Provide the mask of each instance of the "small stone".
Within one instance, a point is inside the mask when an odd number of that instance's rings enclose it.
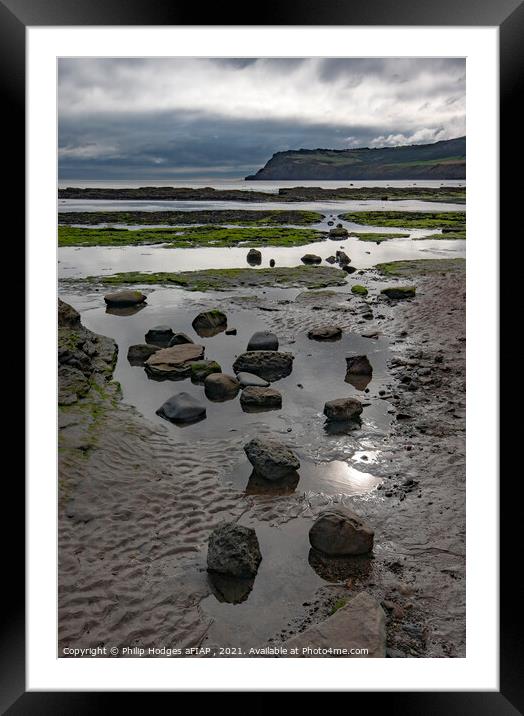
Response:
[[[368,376],[372,375],[373,371],[372,367],[366,355],[359,355],[357,356],[350,356],[346,357],[347,373],[355,375],[363,375]]]
[[[200,337],[211,337],[223,331],[227,328],[227,317],[223,312],[217,309],[214,309],[202,312],[196,316],[192,323],[193,328]]]
[[[339,326],[333,325],[323,325],[310,329],[308,332],[308,338],[313,340],[322,341],[331,341],[336,340],[340,338],[342,334],[342,330]]]
[[[148,331],[145,335],[145,339],[146,343],[155,344],[167,347],[169,343],[174,335],[173,331],[170,326],[164,325],[158,325],[148,330]]]
[[[195,343],[192,339],[184,333],[175,333],[169,342],[168,347],[172,347],[178,345],[190,343]]]
[[[152,355],[160,349],[158,346],[143,344],[137,344],[129,347],[127,357],[129,363],[134,366],[143,366],[145,361]]]
[[[398,287],[390,287],[382,289],[380,293],[391,299],[396,300],[401,300],[415,297],[416,293],[416,287],[408,286],[400,286]]]
[[[301,261],[305,264],[320,264],[322,260],[320,256],[312,254],[305,254],[301,259]]]
[[[262,261],[262,254],[258,249],[252,248],[248,251],[247,258],[247,262],[252,265],[260,265]]]
[[[269,382],[258,376],[245,372],[239,372],[236,377],[240,384],[241,388],[245,388],[249,386],[267,387],[271,384]]]

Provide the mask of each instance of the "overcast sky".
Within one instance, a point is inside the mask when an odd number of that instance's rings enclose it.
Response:
[[[58,66],[59,146],[59,179],[141,179],[240,178],[261,168],[274,152],[291,149],[373,147],[430,142],[465,135],[465,61],[461,59],[192,59],[178,58],[142,59],[60,59]]]

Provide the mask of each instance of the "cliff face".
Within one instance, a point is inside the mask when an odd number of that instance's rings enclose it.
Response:
[[[311,150],[303,149],[276,153],[256,174],[247,176],[246,180],[384,180],[403,179],[407,180],[426,179],[466,179],[466,137],[460,137],[455,139],[442,141],[431,144],[393,147],[374,149],[369,148],[345,150],[315,149]]]

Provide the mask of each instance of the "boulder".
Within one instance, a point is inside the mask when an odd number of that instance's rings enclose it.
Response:
[[[362,412],[363,408],[361,402],[354,398],[341,398],[325,402],[324,413],[329,421],[345,422],[357,419]]]
[[[327,263],[334,264],[337,262],[337,258],[334,256],[330,256],[325,259]]]
[[[211,533],[208,544],[207,565],[208,571],[237,578],[249,579],[255,576],[262,558],[258,541],[255,530],[232,522],[222,522]]]
[[[271,266],[269,267],[275,267],[276,262],[275,261],[274,259],[270,259],[269,265]]]
[[[254,374],[268,381],[272,382],[288,376],[292,371],[294,356],[290,353],[274,351],[250,351],[242,354],[236,359],[233,365],[233,369],[235,373],[246,372]]]
[[[204,383],[204,389],[207,398],[213,401],[220,402],[235,398],[240,389],[240,385],[238,381],[235,377],[222,373],[212,373],[206,377]]]
[[[301,261],[305,264],[320,264],[322,260],[320,256],[312,254],[305,254],[301,259]]]
[[[342,270],[343,270],[349,274],[352,274],[358,270],[354,267],[346,264],[342,265],[341,266]]]
[[[156,411],[158,415],[174,423],[189,423],[198,421],[206,417],[206,407],[195,397],[185,392],[181,392],[171,397]]]
[[[113,307],[123,307],[134,306],[145,302],[146,296],[138,290],[124,290],[122,291],[109,293],[104,296],[104,300],[107,305]]]
[[[201,383],[205,381],[206,377],[212,374],[222,372],[221,366],[214,360],[193,361],[190,365],[190,375],[192,383]]]
[[[159,379],[181,379],[187,377],[191,374],[191,363],[200,360],[204,355],[204,347],[200,345],[191,343],[192,344],[182,344],[168,348],[160,349],[147,359],[144,364],[146,372],[152,377]]]
[[[173,335],[168,344],[168,347],[172,347],[178,345],[190,343],[195,343],[192,339],[184,333],[178,332]]]
[[[252,248],[248,251],[247,258],[247,262],[252,265],[260,265],[262,261],[262,254],[258,249]]]
[[[309,540],[312,547],[328,556],[348,556],[372,553],[373,548],[374,532],[361,518],[348,508],[344,507],[328,508],[319,515],[309,532]]]
[[[321,656],[331,656],[343,658],[384,658],[386,654],[386,637],[385,614],[378,601],[366,592],[361,592],[348,600],[346,604],[325,620],[308,628],[284,643],[287,648],[286,658],[317,658]],[[296,653],[290,653],[292,649],[298,649]],[[333,654],[333,648],[338,651]]]
[[[134,345],[131,345],[128,350],[127,357],[129,363],[134,366],[143,366],[145,361],[152,355],[160,349],[158,346],[143,344],[138,344]]]
[[[263,387],[251,386],[244,389],[240,397],[240,402],[242,407],[245,412],[263,410],[278,409],[282,407],[282,396],[280,392],[270,387]]]
[[[272,351],[278,351],[279,345],[278,337],[273,333],[269,331],[258,331],[253,334],[248,342],[247,351],[259,351],[263,350]]]
[[[227,317],[223,312],[217,309],[214,309],[202,312],[196,316],[192,323],[193,328],[200,337],[211,337],[223,331],[227,328]]]
[[[359,355],[355,356],[350,356],[346,357],[347,373],[355,375],[370,376],[372,375],[373,371],[372,367],[366,355]]]
[[[254,438],[244,446],[244,450],[249,461],[257,473],[268,480],[278,480],[293,472],[297,471],[300,467],[300,462],[297,457],[286,445],[275,439],[261,438]]]
[[[345,265],[350,264],[351,260],[347,254],[342,250],[337,250],[336,254],[336,258],[340,265]]]
[[[340,338],[342,334],[342,330],[340,327],[333,325],[324,325],[313,328],[308,331],[308,338],[313,340],[322,341],[329,341],[336,340]]]
[[[416,287],[410,286],[400,286],[398,287],[390,287],[382,289],[380,293],[391,299],[397,300],[401,300],[415,297],[416,293]]]
[[[148,330],[148,331],[145,335],[145,339],[146,343],[155,344],[160,346],[167,347],[171,340],[174,334],[173,330],[169,326],[165,325],[158,325]]]
[[[269,382],[258,376],[245,372],[239,372],[236,377],[240,384],[240,388],[245,388],[249,386],[267,387],[271,384]]]

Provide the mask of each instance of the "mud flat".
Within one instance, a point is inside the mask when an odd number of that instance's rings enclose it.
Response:
[[[122,656],[162,656],[161,647],[191,648],[248,649],[282,645],[314,626],[318,629],[365,591],[358,604],[380,603],[386,619],[385,654],[391,658],[465,656],[465,262],[413,262],[365,271],[358,281],[368,289],[368,296],[352,296],[349,284],[326,290],[269,287],[266,293],[248,286],[228,292],[188,293],[151,284],[145,307],[134,315],[106,315],[101,294],[88,286],[66,298],[80,308],[83,328],[72,312],[60,328],[62,364],[79,370],[75,381],[64,384],[65,403],[59,407],[59,647],[90,647],[104,644],[141,652],[121,652]],[[294,352],[294,394],[318,395],[318,409],[286,412],[286,397],[293,394],[282,382],[283,410],[249,417],[243,429],[230,431],[225,420],[218,436],[206,436],[205,423],[184,429],[152,419],[140,406],[131,405],[124,372],[120,389],[113,375],[116,347],[123,362],[127,345],[115,329],[116,344],[97,335],[150,315],[153,324],[161,311],[170,311],[175,329],[183,310],[193,316],[209,308],[223,310],[238,327],[238,341],[244,341],[242,330],[259,329],[252,317],[280,337],[280,350]],[[210,581],[206,569],[207,541],[212,530],[225,520],[256,529],[262,555],[259,571],[247,594],[228,598],[227,589]],[[323,509],[343,505],[351,508],[370,524],[375,532],[373,556],[352,560],[329,560],[309,549],[308,531]],[[322,413],[323,399],[338,397],[318,394],[336,378],[343,382],[346,353],[351,347],[368,355],[375,371],[366,388],[346,387],[364,403],[361,428],[341,432],[326,430]],[[299,484],[274,495],[250,481],[243,446],[249,439],[262,436],[278,437],[300,456]],[[325,344],[306,339],[310,327],[336,323],[342,329],[342,343]],[[414,299],[390,300],[381,290],[416,285]],[[227,345],[221,334],[205,340],[210,358],[214,345]]]

